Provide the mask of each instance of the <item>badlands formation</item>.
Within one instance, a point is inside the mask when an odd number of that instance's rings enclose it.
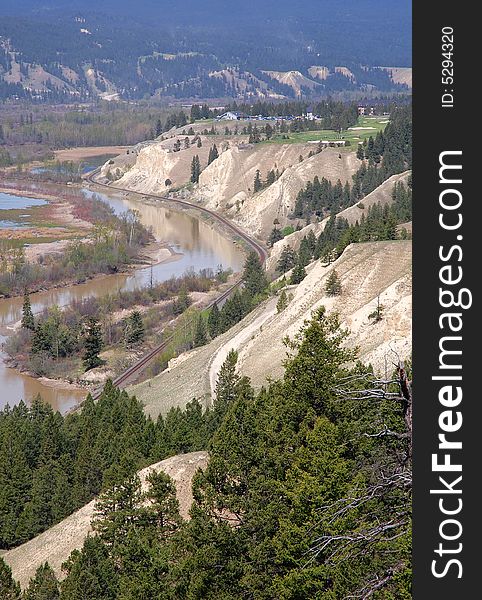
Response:
[[[173,148],[176,139],[184,140],[183,135],[173,135],[168,139],[144,145],[128,155],[123,155],[105,164],[100,172],[103,177],[116,179],[112,185],[144,193],[165,194],[173,190],[186,194],[191,200],[221,212],[262,240],[266,240],[276,218],[282,226],[288,223],[288,216],[293,211],[298,191],[317,175],[336,183],[339,178],[342,183],[349,181],[361,164],[353,152],[340,152],[335,148],[327,148],[320,153],[309,156],[316,148],[316,144],[308,143],[277,144],[247,144],[244,136],[201,136],[202,147],[198,147],[194,136],[187,136],[190,141],[189,147],[174,153]],[[253,190],[253,183],[258,169],[263,181],[270,170],[278,171],[280,176],[273,184],[255,194]],[[198,185],[190,186],[191,160],[198,154],[203,169]],[[215,142],[220,156],[207,167],[209,151]]]
[[[154,417],[166,413],[171,406],[183,406],[195,396],[209,406],[220,366],[231,348],[238,351],[240,373],[249,377],[256,388],[266,384],[267,378],[281,377],[286,353],[282,339],[287,335],[292,337],[319,306],[339,313],[342,325],[351,331],[346,344],[358,348],[360,360],[372,364],[376,372],[383,376],[391,372],[394,363],[411,355],[411,241],[396,240],[354,244],[348,247],[338,260],[326,267],[318,260],[307,267],[307,276],[298,286],[289,286],[287,291],[291,299],[287,308],[279,314],[276,309],[277,298],[272,296],[238,324],[203,347],[186,353],[171,361],[168,369],[153,379],[129,388],[145,405],[147,412]],[[330,148],[308,156],[315,146],[309,143],[269,144],[250,144],[241,136],[201,136],[202,146],[198,148],[191,135],[189,147],[173,153],[175,139],[183,139],[179,131],[173,130],[167,139],[139,147],[131,154],[104,166],[102,174],[107,177],[109,169],[121,169],[120,176],[112,185],[147,193],[165,194],[174,188],[185,198],[226,215],[262,241],[266,240],[276,218],[281,226],[288,224],[299,190],[316,176],[335,181],[349,182],[360,165],[355,152]],[[391,177],[361,201],[339,213],[353,225],[376,203],[383,205],[392,202],[392,192],[397,182],[407,183],[409,171]],[[267,262],[268,271],[273,275],[282,249],[288,244],[296,250],[302,239],[312,229],[317,236],[327,224],[327,218],[296,231],[274,245]],[[220,156],[202,171],[198,184],[189,184],[191,158],[198,153],[202,166],[206,165],[209,150],[215,141]],[[274,183],[255,194],[252,189],[256,171],[260,171],[262,180],[272,168],[281,174]],[[326,279],[334,268],[341,279],[343,291],[339,297],[328,297],[325,291]],[[384,318],[374,325],[367,317],[377,306],[378,298],[384,309]]]

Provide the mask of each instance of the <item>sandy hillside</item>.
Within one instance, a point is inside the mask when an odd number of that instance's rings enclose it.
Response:
[[[369,208],[376,204],[384,205],[392,202],[392,194],[395,184],[401,182],[406,185],[411,171],[407,171],[403,173],[394,175],[381,184],[381,185],[357,203],[338,213],[338,216],[347,219],[350,225],[354,224],[361,219],[362,215],[367,213]],[[284,246],[289,246],[297,251],[302,240],[312,230],[317,236],[324,228],[329,219],[327,218],[319,222],[311,224],[298,231],[296,231],[274,244],[267,262],[267,270],[273,273]]]
[[[262,71],[267,75],[273,79],[292,88],[297,96],[301,96],[304,88],[312,90],[316,89],[319,85],[319,83],[312,80],[303,75],[300,71],[293,70],[285,72],[275,71]]]
[[[282,376],[282,363],[286,355],[282,340],[287,335],[293,336],[318,306],[323,305],[340,313],[342,321],[352,332],[347,343],[351,346],[360,346],[360,359],[374,365],[377,371],[384,374],[386,361],[394,358],[393,349],[403,357],[409,356],[411,345],[411,243],[407,241],[386,241],[351,245],[338,260],[327,268],[318,261],[307,268],[308,275],[302,283],[289,289],[293,297],[287,309],[280,314],[276,312],[277,297],[269,299],[234,327],[205,346],[185,354],[172,362],[169,370],[148,381],[132,387],[128,390],[144,402],[146,412],[154,417],[161,413],[165,414],[171,406],[183,406],[195,396],[207,406],[221,365],[230,349],[236,349],[239,353],[240,372],[250,377],[256,387],[263,385],[268,377]],[[343,288],[342,296],[334,298],[327,297],[324,290],[327,276],[335,267],[341,279]],[[378,295],[385,308],[383,321],[375,325],[369,324],[368,315],[375,309]]]
[[[310,75],[313,79],[318,79],[322,81],[326,80],[330,73],[330,71],[328,67],[324,66],[313,66],[308,69],[309,76]]]
[[[101,175],[106,178],[110,172],[117,179],[113,185],[139,192],[163,194],[170,189],[182,186],[189,182],[191,174],[191,163],[194,156],[198,154],[202,169],[206,166],[211,146],[215,143],[220,153],[232,140],[219,137],[201,136],[203,146],[199,148],[194,140],[195,136],[173,135],[166,140],[139,145],[134,147],[129,160],[120,160],[120,157],[106,163],[101,170]],[[174,145],[179,138],[181,145],[181,151],[174,152]],[[184,141],[187,136],[191,144],[188,148],[184,148]],[[120,179],[118,173],[123,175]]]
[[[74,549],[81,548],[85,539],[91,531],[90,522],[94,513],[94,500],[58,524],[26,543],[4,554],[3,558],[12,569],[13,576],[24,588],[35,574],[36,569],[47,560],[58,577],[62,577],[61,566],[69,556]],[[172,457],[143,469],[138,473],[145,488],[147,475],[152,471],[164,471],[174,480],[181,514],[184,518],[188,518],[188,512],[192,502],[191,481],[198,468],[205,468],[208,461],[208,453],[201,451]]]
[[[293,337],[316,308],[323,305],[329,312],[335,311],[340,314],[341,321],[351,332],[346,344],[351,347],[360,347],[359,356],[363,363],[371,363],[379,374],[385,374],[386,364],[393,362],[397,353],[405,359],[411,353],[411,241],[385,241],[350,245],[345,251],[341,258],[328,267],[323,267],[319,260],[309,268],[307,277],[292,291],[293,298],[286,310],[272,317],[239,353],[241,372],[251,378],[254,384],[258,386],[264,383],[267,375],[277,378],[283,374],[282,359],[286,354],[282,340],[284,336]],[[325,290],[327,278],[334,268],[337,272],[342,282],[342,295],[332,298],[327,296]],[[384,308],[382,321],[374,326],[367,317],[376,308],[378,295]]]
[[[310,144],[264,144],[257,147],[239,148],[232,148],[225,152],[202,172],[198,186],[194,193],[195,198],[206,203],[209,208],[226,212],[228,216],[262,239],[266,239],[276,218],[283,225],[287,223],[287,217],[293,211],[297,194],[304,185],[316,176],[326,178],[334,183],[339,179],[343,182],[349,181],[359,166],[359,162],[354,153],[341,153],[333,148],[328,148],[308,159],[308,155],[314,146]],[[280,178],[267,188],[255,194],[253,192],[253,184],[257,169],[263,181],[270,169],[282,171]],[[303,156],[303,162],[299,161],[299,156]]]
[[[283,225],[288,222],[287,216],[292,212],[299,190],[316,176],[325,177],[334,183],[339,179],[343,182],[350,181],[360,164],[353,152],[340,152],[332,147],[309,158],[309,152],[314,150],[314,145],[309,143],[291,144],[247,144],[243,136],[201,136],[202,147],[198,148],[193,136],[188,136],[191,146],[184,148],[184,136],[180,135],[178,130],[173,130],[165,140],[142,145],[133,149],[129,155],[124,154],[102,166],[101,175],[106,178],[114,176],[115,182],[111,185],[146,193],[162,194],[190,183],[192,157],[199,155],[202,169],[199,184],[194,186],[189,196],[193,201],[201,202],[209,208],[222,212],[254,234],[266,240],[276,218]],[[278,170],[281,175],[272,185],[254,194],[253,185],[257,169],[263,182],[270,170]],[[220,156],[207,167],[209,150],[215,142]],[[178,138],[182,142],[181,151],[173,152],[174,144]],[[216,127],[221,131],[225,123],[217,123]]]

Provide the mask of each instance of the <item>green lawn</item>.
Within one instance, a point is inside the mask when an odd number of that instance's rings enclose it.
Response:
[[[358,143],[375,135],[386,127],[388,121],[388,117],[370,117],[360,116],[356,127],[361,127],[365,129],[356,130],[350,129],[342,132],[341,134],[333,130],[322,130],[308,131],[297,133],[287,133],[290,139],[282,139],[282,135],[277,135],[267,142],[261,143],[305,143],[311,141],[330,140],[328,141],[345,140],[350,141],[352,148],[357,146]]]

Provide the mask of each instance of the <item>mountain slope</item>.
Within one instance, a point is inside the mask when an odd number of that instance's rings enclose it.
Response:
[[[350,225],[353,225],[361,220],[362,216],[367,214],[370,207],[376,204],[384,205],[392,202],[392,193],[396,183],[402,183],[407,184],[410,174],[409,170],[403,173],[394,175],[389,178],[373,191],[355,204],[338,213],[338,216],[347,220]],[[312,230],[316,236],[324,229],[329,219],[329,216],[322,221],[308,225],[298,231],[296,231],[274,244],[267,262],[267,269],[271,272],[275,271],[277,263],[282,252],[285,247],[289,246],[297,251],[302,240]]]
[[[14,579],[18,580],[22,587],[26,587],[40,565],[47,561],[53,569],[58,577],[62,577],[61,564],[67,560],[73,550],[81,548],[85,539],[92,531],[90,523],[95,511],[95,500],[94,500],[42,534],[22,545],[5,553],[3,557],[12,570]],[[205,468],[208,461],[208,452],[193,452],[188,454],[174,456],[147,467],[139,472],[141,483],[145,488],[147,475],[152,471],[163,471],[173,479],[176,485],[176,494],[179,502],[181,517],[188,518],[189,509],[192,503],[191,481],[198,468]]]
[[[183,406],[195,396],[206,405],[210,405],[212,391],[220,367],[230,348],[238,351],[240,373],[250,377],[255,388],[265,385],[268,377],[275,378],[281,376],[286,350],[283,345],[285,335],[294,335],[317,307],[324,305],[328,310],[340,313],[342,324],[352,331],[346,343],[352,347],[358,346],[360,359],[365,362],[371,362],[378,373],[384,375],[396,353],[402,358],[407,358],[411,351],[411,241],[387,241],[355,244],[348,247],[340,258],[326,268],[318,261],[307,268],[307,277],[298,285],[286,290],[294,296],[286,309],[278,314],[276,308],[277,298],[270,298],[239,323],[205,346],[187,353],[171,361],[169,369],[151,380],[134,386],[130,390],[144,403],[146,412],[154,417],[166,413],[170,406]],[[341,278],[343,291],[341,296],[330,298],[325,291],[326,279],[334,268]],[[384,318],[373,326],[367,317],[376,306],[378,295],[384,307]]]
[[[305,184],[316,176],[324,177],[334,183],[339,179],[344,183],[349,181],[360,165],[353,151],[340,153],[334,148],[327,148],[320,153],[308,156],[313,149],[313,144],[271,144],[247,145],[245,137],[236,140],[235,136],[216,136],[215,142],[221,155],[201,172],[199,183],[192,191],[193,198],[211,209],[222,212],[254,234],[263,239],[267,238],[276,218],[284,226],[288,221],[288,215],[293,211],[297,194]],[[202,165],[206,165],[210,147],[214,141],[208,136],[201,136],[202,148],[194,144],[177,152],[172,151],[176,136],[164,141],[150,144],[141,149],[136,158],[119,157],[112,165],[107,163],[101,170],[104,177],[118,169],[125,174],[112,184],[146,193],[165,193],[170,188],[188,184],[191,173],[191,160],[198,154]],[[273,184],[257,193],[253,193],[253,183],[258,169],[263,181],[270,170],[279,171],[280,177]]]
[[[329,94],[335,91],[399,91],[407,89],[403,81],[376,67],[380,65],[407,67],[411,64],[410,39],[410,2],[371,0],[343,2],[310,0],[303,3],[246,0],[243,4],[232,1],[209,0],[208,4],[188,0],[180,5],[170,0],[133,2],[107,0],[100,5],[90,0],[46,0],[41,3],[26,0],[16,3],[4,0],[0,6],[0,99],[23,96],[45,100],[85,99],[117,93],[125,99],[140,99],[150,96],[162,96],[172,98],[246,98]],[[51,80],[47,89],[21,81],[18,87],[8,82],[12,60],[25,72],[41,67]],[[327,66],[326,78],[311,67],[319,64]],[[76,82],[64,76],[67,69],[76,74]],[[225,74],[237,70],[236,82]],[[93,70],[90,82],[84,72],[89,69]]]

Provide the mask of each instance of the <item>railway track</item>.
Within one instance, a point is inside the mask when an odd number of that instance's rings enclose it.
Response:
[[[86,175],[84,179],[92,185],[114,191],[127,192],[132,195],[167,202],[198,211],[212,218],[225,227],[233,234],[244,241],[248,247],[252,248],[258,255],[263,265],[268,255],[267,250],[255,240],[240,229],[230,221],[224,217],[204,207],[193,204],[187,201],[154,194],[148,194],[137,192],[124,188],[114,188],[104,183],[98,182],[95,178],[100,170],[100,167]],[[122,388],[128,383],[134,380],[154,358],[164,350],[174,338],[174,333],[165,339],[158,345],[143,356],[136,362],[113,380],[113,384],[117,387]],[[217,304],[221,304],[242,284],[241,280],[231,286],[211,302],[206,308],[208,309]],[[102,389],[98,389],[91,394],[95,401],[102,394]],[[192,324],[192,320],[183,325],[184,329]]]

